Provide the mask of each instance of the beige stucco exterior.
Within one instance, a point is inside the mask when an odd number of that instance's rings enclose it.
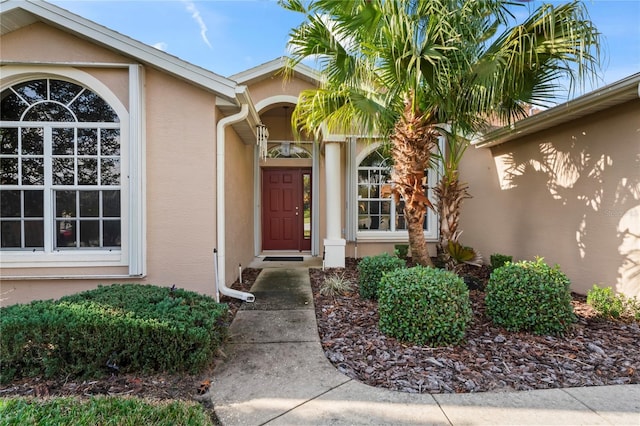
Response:
[[[142,203],[140,218],[127,218],[122,234],[140,232],[140,271],[134,275],[126,262],[112,266],[55,266],[3,267],[0,273],[0,305],[52,298],[120,281],[178,287],[214,295],[214,249],[219,250],[225,284],[229,285],[238,278],[238,266],[245,267],[263,253],[261,241],[261,170],[272,167],[314,168],[312,249],[302,254],[320,256],[332,250],[352,258],[394,252],[394,245],[408,243],[401,233],[358,232],[355,188],[357,162],[371,149],[371,139],[322,134],[319,140],[304,136],[304,147],[318,157],[311,159],[274,158],[260,159],[254,133],[257,119],[269,129],[269,148],[294,139],[288,119],[300,92],[319,84],[311,69],[300,68],[287,80],[279,71],[283,62],[276,60],[226,79],[141,45],[131,51],[110,46],[136,45],[132,39],[123,44],[119,34],[103,35],[107,30],[101,27],[99,41],[69,31],[39,21],[1,35],[3,73],[21,67],[32,66],[25,78],[54,77],[69,78],[69,70],[86,76],[107,91],[124,112],[123,131],[137,124],[142,130],[130,140],[123,136],[123,144],[138,144],[140,159],[129,159],[141,176],[138,182],[124,180],[122,187]],[[469,148],[461,164],[462,178],[469,182],[473,198],[463,203],[461,242],[480,250],[487,264],[492,253],[510,254],[517,260],[542,256],[551,264],[557,263],[572,281],[573,290],[584,294],[595,284],[613,287],[629,296],[640,295],[640,103],[637,99],[622,104],[488,148]],[[428,237],[430,255],[436,256],[436,231]],[[2,89],[14,84],[2,78]],[[80,30],[92,29],[88,20]],[[222,128],[226,118],[236,120]],[[328,153],[336,162],[327,164]]]
[[[145,243],[146,276],[140,277],[127,277],[127,266],[99,267],[3,268],[1,275],[40,278],[4,279],[0,282],[0,297],[2,305],[26,302],[39,298],[53,298],[117,282],[149,283],[162,286],[174,285],[210,295],[214,294],[213,250],[216,246],[216,129],[222,114],[216,106],[216,94],[153,67],[142,64],[144,79],[144,130],[146,134],[144,154],[146,166],[143,183],[146,194]],[[88,64],[74,67],[90,74],[109,88],[127,108],[129,103],[129,70],[112,64],[141,64],[136,59],[115,53],[99,45],[40,22],[1,36],[2,62],[26,64],[39,63],[44,76],[57,76],[57,67],[47,67],[46,63]],[[234,220],[227,220],[227,237],[231,242],[227,255],[228,282],[237,279],[237,263],[247,264],[253,257],[253,146],[242,142],[231,126],[226,128],[227,174],[227,215]]]
[[[640,295],[640,130],[640,100],[637,99],[583,118],[490,148],[469,149],[461,166],[462,178],[469,183],[473,198],[464,202],[461,227],[464,231],[461,239],[463,243],[478,249],[487,261],[492,253],[512,255],[515,260],[543,257],[550,264],[558,264],[571,280],[574,291],[584,294],[595,284],[612,287],[630,296]]]

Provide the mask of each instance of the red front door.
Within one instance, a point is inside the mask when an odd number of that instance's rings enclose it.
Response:
[[[310,250],[311,246],[311,196],[311,169],[288,168],[286,169],[263,169],[262,176],[262,198],[263,202],[262,217],[262,240],[263,250],[294,250],[299,251]]]

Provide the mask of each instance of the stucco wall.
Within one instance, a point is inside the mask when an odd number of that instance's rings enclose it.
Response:
[[[542,256],[550,264],[558,264],[571,280],[573,290],[585,294],[595,284],[612,287],[631,296],[640,294],[640,101],[636,100],[586,117],[568,125],[561,126],[488,149],[469,149],[461,165],[462,178],[470,183],[472,198],[464,203],[461,226],[464,231],[461,241],[480,250],[487,263],[492,252],[513,255],[515,260],[526,259]]]
[[[244,144],[229,127],[226,133],[225,156],[225,187],[226,199],[225,218],[226,224],[225,228],[226,250],[225,258],[226,272],[226,284],[231,285],[238,277],[238,265],[246,267],[254,257],[254,172],[254,144]]]
[[[148,282],[160,285],[175,285],[208,294],[213,294],[213,276],[212,251],[215,246],[215,228],[216,224],[215,205],[215,150],[216,136],[214,96],[182,81],[149,68],[146,75],[147,121],[147,248]]]
[[[33,276],[37,275],[80,276],[76,279],[0,280],[0,303],[4,305],[44,298],[52,298],[117,282],[150,283],[163,286],[173,285],[207,294],[213,294],[213,249],[216,243],[215,181],[216,114],[215,95],[148,66],[145,70],[146,148],[146,193],[147,277],[143,279],[116,279],[98,277],[127,274],[127,267],[99,268],[31,268],[11,271],[11,275]],[[0,39],[3,60],[29,62],[134,63],[132,59],[118,55],[106,49],[42,24],[36,24],[4,36]],[[81,69],[91,74],[109,87],[126,106],[128,102],[128,69],[86,67]],[[234,213],[236,217],[242,215],[244,222],[250,221],[251,210],[243,206]],[[241,156],[230,149],[236,163]],[[7,276],[10,272],[3,270],[2,275]]]

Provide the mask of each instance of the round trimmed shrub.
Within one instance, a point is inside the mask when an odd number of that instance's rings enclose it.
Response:
[[[472,318],[472,312],[468,289],[463,280],[452,272],[428,267],[417,266],[412,268],[398,269],[383,276],[379,289],[379,327],[382,332],[403,341],[419,345],[429,344],[437,346],[459,343],[464,337],[466,329]]]
[[[382,277],[386,272],[393,271],[399,268],[405,268],[406,264],[405,260],[392,256],[386,253],[380,255],[365,257],[358,263],[359,281],[359,293],[361,298],[375,300],[378,298],[378,289]]]
[[[562,334],[576,320],[571,303],[570,281],[557,265],[553,268],[546,264],[541,257],[533,261],[522,261],[515,263],[509,263],[493,271],[487,284],[485,302],[487,314],[495,324],[503,327],[510,331],[531,331],[536,334]]]

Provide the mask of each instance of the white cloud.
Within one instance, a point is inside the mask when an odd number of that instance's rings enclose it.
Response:
[[[152,46],[157,49],[162,51],[166,51],[168,47],[168,44],[165,42],[159,42],[152,45]]]
[[[182,0],[185,6],[187,11],[189,12],[200,28],[200,33],[203,40],[211,49],[212,47],[206,35],[208,30],[206,25],[201,15],[194,2],[189,0]]]

